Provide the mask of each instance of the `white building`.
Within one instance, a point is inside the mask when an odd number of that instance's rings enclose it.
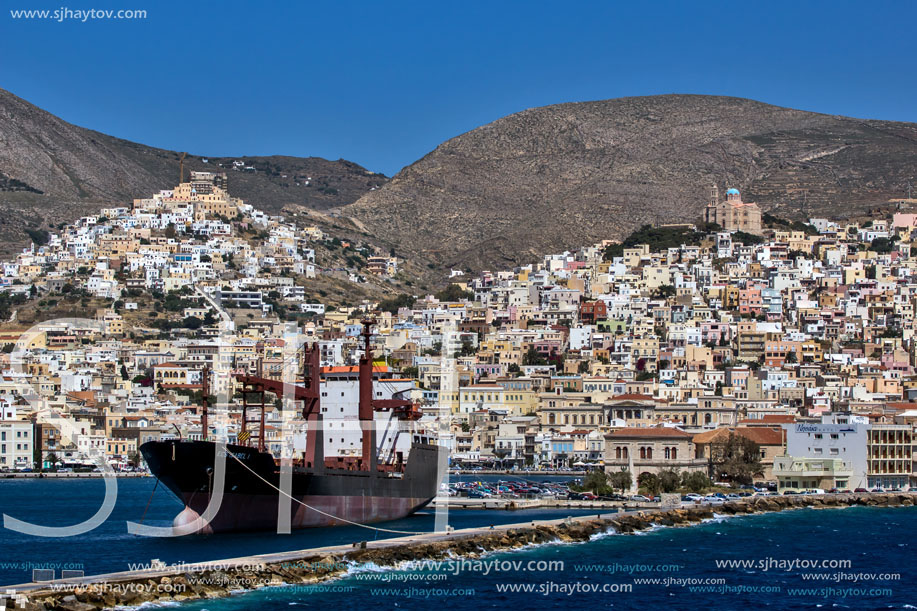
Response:
[[[24,421],[0,421],[0,469],[23,469],[33,467],[32,423]]]

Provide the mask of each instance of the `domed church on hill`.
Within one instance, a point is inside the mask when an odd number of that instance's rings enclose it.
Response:
[[[739,190],[734,188],[726,189],[726,201],[720,201],[717,186],[711,188],[711,202],[705,207],[704,221],[710,223],[716,223],[728,231],[742,231],[754,234],[762,234],[762,216],[761,211],[757,204],[743,202]]]

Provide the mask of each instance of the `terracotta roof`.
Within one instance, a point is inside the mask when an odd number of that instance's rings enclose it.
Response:
[[[691,435],[680,429],[669,427],[629,427],[616,430],[606,435],[606,438],[652,438],[656,437],[669,438],[686,438],[690,439]]]
[[[88,406],[94,406],[97,404],[95,398],[95,391],[73,391],[67,393],[67,397],[71,399],[85,403]]]
[[[695,444],[704,444],[722,441],[728,438],[730,434],[736,434],[752,441],[759,445],[782,445],[784,440],[784,430],[766,427],[741,427],[735,428],[725,427],[721,427],[714,430],[694,435],[693,440]]]

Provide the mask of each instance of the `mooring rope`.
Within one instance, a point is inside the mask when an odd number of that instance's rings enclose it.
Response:
[[[299,504],[309,509],[332,519],[352,525],[380,532],[387,532],[396,534],[415,535],[422,535],[431,534],[424,532],[406,531],[382,528],[351,521],[346,519],[326,512],[295,498],[279,488],[253,470],[240,459],[231,452],[226,453],[234,459],[256,477],[282,495]]]

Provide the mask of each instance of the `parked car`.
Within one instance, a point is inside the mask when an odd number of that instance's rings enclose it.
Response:
[[[608,501],[626,501],[627,497],[623,495],[617,494],[613,494],[609,495],[600,495],[597,500]]]
[[[865,488],[859,487],[855,489],[854,492],[859,493],[865,493],[869,491]]]
[[[636,494],[638,495],[632,495],[629,500],[636,502],[650,502],[650,500],[647,496]]]

